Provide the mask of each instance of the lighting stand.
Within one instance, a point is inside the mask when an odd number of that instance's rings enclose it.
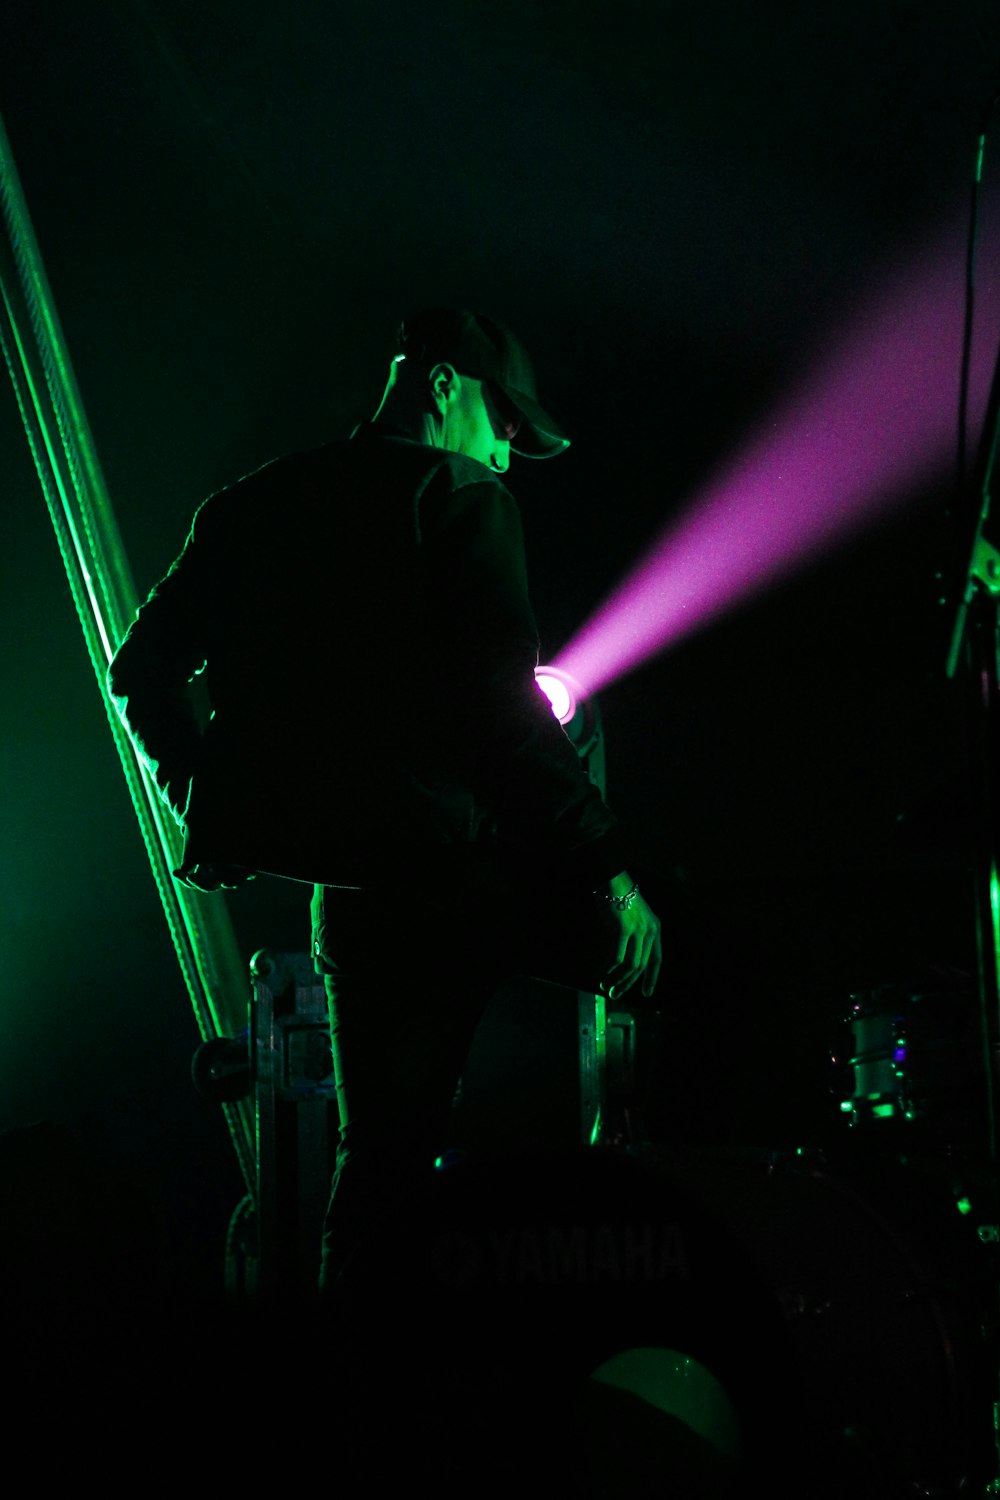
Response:
[[[968,677],[974,720],[980,816],[976,828],[975,895],[978,979],[987,1112],[989,1179],[988,1222],[980,1226],[980,1238],[995,1256],[1000,1239],[1000,1182],[998,1178],[997,1061],[1000,1051],[1000,803],[997,784],[1000,756],[1000,551],[986,538],[991,506],[991,486],[1000,432],[1000,354],[998,350],[985,421],[975,491],[979,499],[964,573],[955,591],[960,600],[956,614],[946,671],[953,678],[961,662]],[[993,1406],[997,1469],[985,1493],[1000,1495],[1000,1374],[998,1370]],[[993,1313],[1000,1328],[1000,1302]]]

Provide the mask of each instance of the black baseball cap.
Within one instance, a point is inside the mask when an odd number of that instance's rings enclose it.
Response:
[[[570,441],[538,403],[532,362],[522,342],[505,324],[481,314],[459,309],[433,308],[402,321],[398,329],[395,356],[430,366],[442,361],[453,365],[457,373],[494,384],[523,418],[511,442],[511,451],[528,458],[549,458],[565,451]]]

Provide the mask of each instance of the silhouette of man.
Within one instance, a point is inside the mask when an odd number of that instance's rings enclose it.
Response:
[[[502,480],[513,454],[542,459],[562,452],[569,443],[538,402],[532,365],[520,340],[501,322],[463,310],[434,309],[402,324],[382,403],[351,438],[277,460],[203,503],[183,551],[138,614],[109,670],[109,689],[129,734],[186,836],[179,879],[200,890],[230,889],[258,872],[312,882],[313,957],[328,991],[341,1135],[324,1248],[324,1285],[331,1286],[382,1213],[446,1143],[453,1093],[482,1010],[504,974],[521,971],[605,990],[614,999],[636,986],[651,995],[661,964],[660,923],[630,877],[623,834],[533,680],[538,651],[517,506]],[[205,669],[213,716],[201,731],[188,684]]]

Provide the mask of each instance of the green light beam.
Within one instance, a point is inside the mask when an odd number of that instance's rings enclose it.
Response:
[[[0,293],[0,341],[38,478],[54,529],[75,606],[136,814],[176,955],[202,1038],[242,1032],[246,1024],[249,978],[223,898],[190,890],[175,883],[171,873],[181,858],[179,831],[134,753],[105,687],[106,669],[138,607],[136,591],[32,225],[4,124],[0,117]],[[240,1167],[251,1193],[255,1183],[255,1120],[250,1104],[223,1105]]]

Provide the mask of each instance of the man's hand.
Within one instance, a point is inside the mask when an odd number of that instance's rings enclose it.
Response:
[[[254,873],[241,866],[220,864],[197,863],[190,866],[185,866],[172,872],[175,878],[183,884],[191,888],[208,893],[224,889],[230,890],[237,889],[255,878]]]
[[[638,891],[628,900],[635,884],[627,872],[620,872],[599,894],[601,903],[614,926],[617,939],[616,957],[602,978],[600,988],[613,1000],[619,999],[641,980],[643,996],[651,996],[658,980],[662,959],[661,923]],[[628,903],[619,906],[609,896]]]

